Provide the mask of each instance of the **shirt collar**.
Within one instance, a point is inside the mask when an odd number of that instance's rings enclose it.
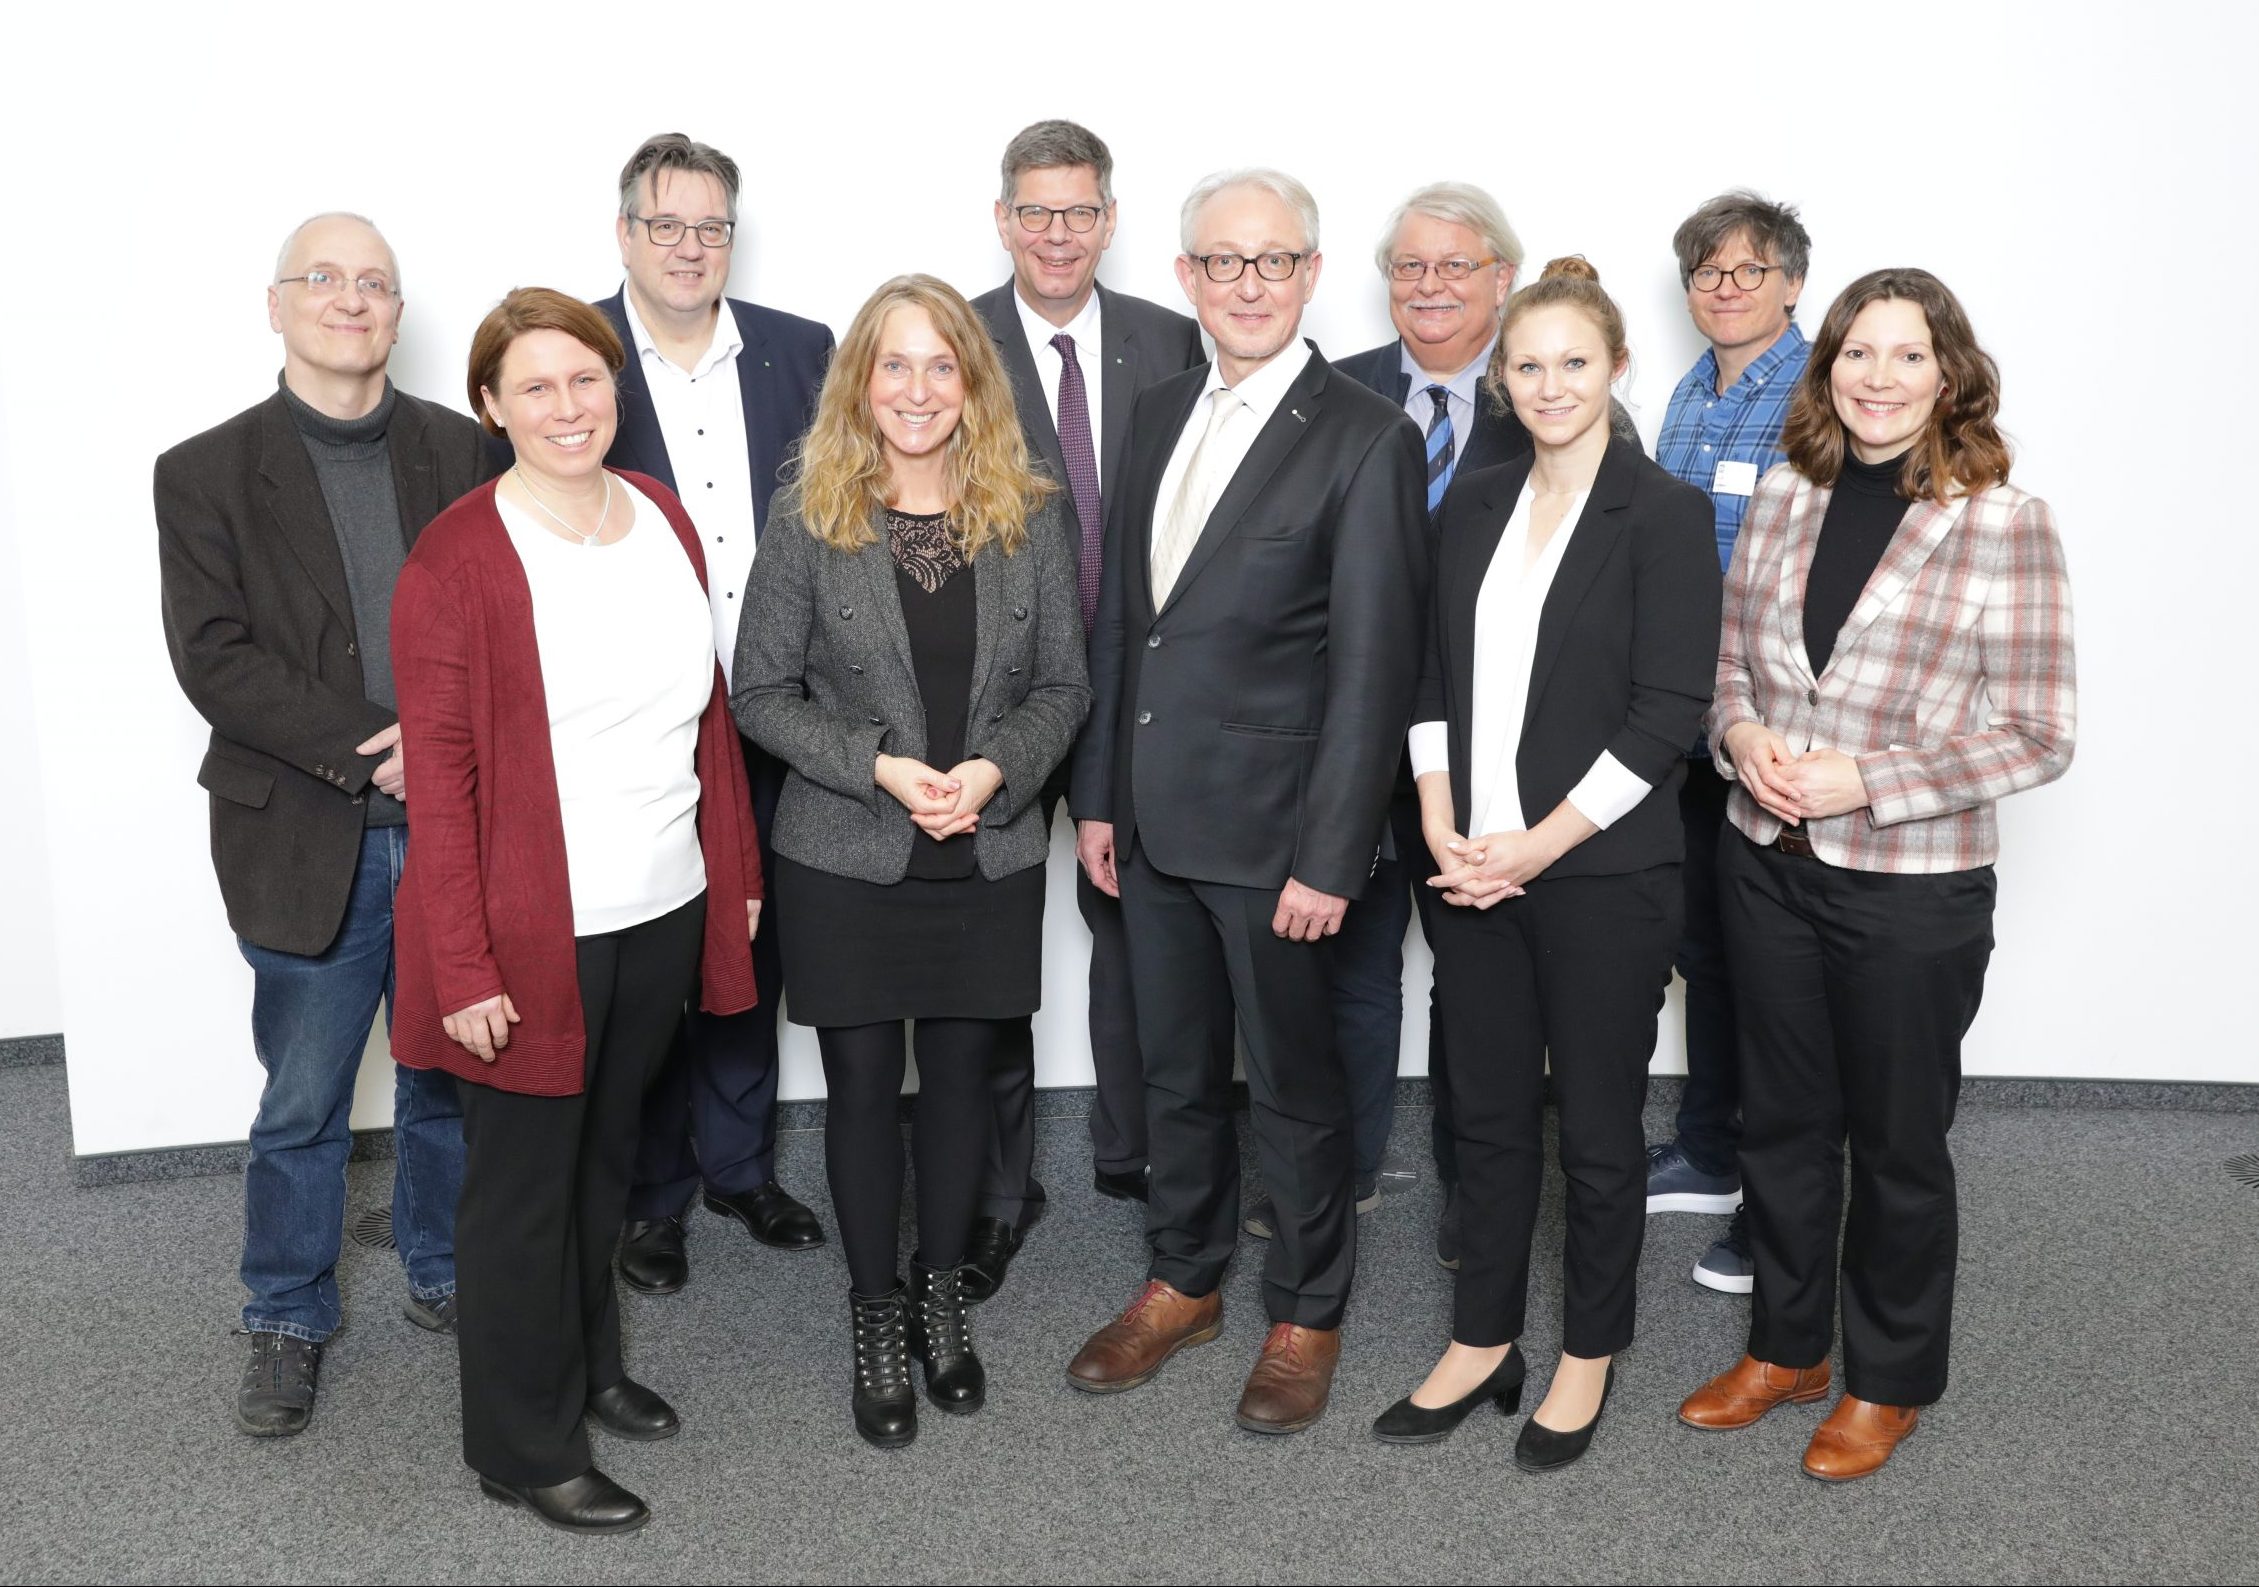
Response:
[[[1749,395],[1771,383],[1785,365],[1803,355],[1808,344],[1796,322],[1791,321],[1785,330],[1768,349],[1746,367],[1734,386],[1725,393],[1716,393],[1718,366],[1715,350],[1707,347],[1687,377],[1688,383],[1697,384],[1714,395],[1724,396],[1739,391]]]
[[[1267,423],[1312,357],[1312,349],[1307,340],[1297,337],[1294,343],[1232,389],[1254,414],[1259,423]],[[1204,403],[1217,390],[1224,388],[1219,362],[1211,361],[1201,396]]]
[[[1011,295],[1032,350],[1049,350],[1052,338],[1063,332],[1073,337],[1078,353],[1088,348],[1095,357],[1101,332],[1100,295],[1095,286],[1087,301],[1066,326],[1055,326],[1030,307],[1014,282]]]
[[[1487,368],[1491,355],[1487,348],[1481,352],[1466,366],[1446,380],[1439,381],[1422,369],[1408,347],[1400,341],[1400,367],[1410,381],[1407,398],[1433,385],[1442,384],[1452,396],[1471,404],[1477,403],[1479,381]]]
[[[725,297],[719,304],[715,333],[706,351],[688,373],[691,378],[703,377],[724,362],[735,358],[743,346],[742,334]],[[659,362],[674,367],[659,350],[637,310],[632,292],[623,284],[621,297],[633,345],[641,363]]]

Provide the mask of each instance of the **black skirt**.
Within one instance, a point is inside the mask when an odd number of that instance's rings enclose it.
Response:
[[[887,886],[806,867],[779,855],[771,877],[778,905],[787,1017],[794,1025],[833,1027],[925,1018],[1005,1019],[1031,1014],[1040,1006],[1042,921],[1047,867],[1035,864],[993,882],[981,875],[932,880],[911,877]]]

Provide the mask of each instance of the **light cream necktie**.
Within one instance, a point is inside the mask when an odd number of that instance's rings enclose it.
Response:
[[[1217,440],[1234,415],[1246,408],[1244,402],[1230,388],[1220,388],[1211,394],[1211,412],[1204,432],[1188,464],[1153,547],[1150,570],[1155,610],[1165,604],[1210,514],[1220,487],[1230,476],[1219,464],[1225,450]]]

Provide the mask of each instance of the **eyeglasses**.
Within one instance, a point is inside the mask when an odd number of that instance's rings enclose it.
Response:
[[[1495,257],[1473,260],[1458,257],[1432,261],[1409,257],[1395,258],[1388,265],[1388,274],[1397,281],[1414,282],[1422,280],[1431,269],[1442,280],[1455,282],[1467,279],[1476,271],[1501,262]]]
[[[1015,207],[1014,211],[1023,229],[1029,232],[1042,232],[1048,230],[1054,216],[1063,219],[1068,229],[1076,233],[1086,233],[1092,230],[1104,212],[1101,207],[1085,205],[1057,208],[1029,204]]]
[[[687,231],[695,231],[701,245],[711,248],[728,247],[733,239],[734,221],[706,220],[693,225],[673,216],[649,217],[630,215],[629,219],[644,226],[652,245],[669,248],[680,243]]]
[[[1745,291],[1756,291],[1762,284],[1767,273],[1782,268],[1776,265],[1745,263],[1735,267],[1729,272],[1714,266],[1703,266],[1692,271],[1689,281],[1694,290],[1705,292],[1716,290],[1729,273],[1736,286]]]
[[[326,270],[314,270],[298,277],[279,278],[274,285],[298,283],[304,285],[309,296],[320,298],[335,296],[341,293],[347,285],[347,278],[339,273]],[[352,284],[365,296],[375,298],[396,296],[396,290],[389,279],[377,273],[352,277]]]
[[[1293,276],[1299,263],[1307,257],[1306,253],[1274,251],[1257,256],[1246,256],[1234,253],[1190,254],[1186,256],[1201,265],[1210,280],[1219,283],[1229,283],[1240,279],[1248,265],[1253,265],[1259,278],[1266,281],[1281,282]]]

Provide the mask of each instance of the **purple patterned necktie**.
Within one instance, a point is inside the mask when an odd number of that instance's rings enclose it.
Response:
[[[1071,335],[1061,332],[1049,342],[1063,360],[1058,393],[1056,429],[1081,530],[1078,579],[1081,613],[1086,634],[1093,628],[1098,601],[1102,553],[1102,530],[1098,467],[1092,439],[1085,380]]]

